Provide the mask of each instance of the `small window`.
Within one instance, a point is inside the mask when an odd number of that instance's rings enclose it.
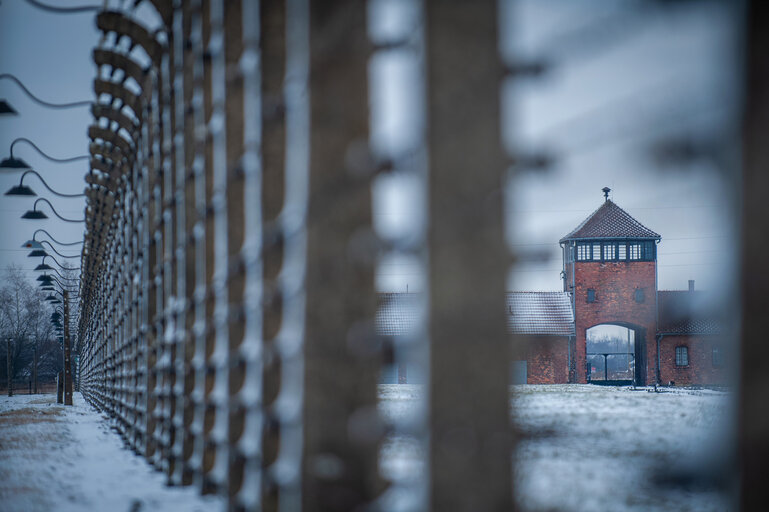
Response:
[[[640,288],[636,288],[634,292],[634,296],[635,302],[639,303],[643,303],[645,299],[644,289]]]
[[[589,288],[588,287],[587,294],[587,302],[590,303],[596,302],[596,294],[595,289]]]
[[[626,260],[627,258],[627,248],[626,244],[622,243],[618,245],[618,259],[621,260]]]
[[[675,363],[677,367],[685,367],[689,366],[688,352],[688,348],[685,346],[678,346],[675,350]]]
[[[603,244],[603,260],[616,260],[616,245],[613,243]]]
[[[601,258],[601,244],[599,243],[594,243],[592,247],[592,259],[595,260],[600,260]]]
[[[580,261],[584,261],[589,259],[589,252],[590,246],[586,244],[578,244],[577,249],[577,259]]]
[[[641,253],[642,245],[638,243],[632,243],[628,245],[628,259],[633,260],[640,260],[642,256]]]
[[[649,261],[654,261],[654,243],[649,241],[643,243],[643,252],[642,259]]]
[[[714,368],[719,368],[723,366],[723,355],[722,351],[720,347],[712,347],[712,364]]]

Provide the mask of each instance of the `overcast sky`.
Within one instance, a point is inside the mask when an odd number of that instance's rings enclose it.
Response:
[[[22,0],[3,0],[0,6],[0,73],[10,73],[18,77],[33,94],[46,101],[60,103],[89,99],[93,97],[91,85],[96,71],[91,59],[92,49],[97,45],[100,35],[95,27],[93,13],[57,15],[34,9]],[[20,115],[0,117],[0,156],[7,158],[11,142],[18,137],[29,138],[51,157],[62,158],[88,154],[87,128],[92,118],[87,107],[64,110],[47,109],[34,103],[13,82],[0,79],[0,97],[10,102]],[[35,198],[0,196],[0,267],[12,263],[29,270],[41,262],[39,258],[26,258],[27,251],[19,247],[39,228],[45,229],[58,240],[66,242],[82,239],[84,224],[72,224],[57,220],[46,204],[40,208],[49,216],[48,220],[23,220],[19,217],[33,205]],[[13,155],[22,158],[33,166],[53,188],[62,193],[82,193],[85,187],[84,177],[89,165],[85,160],[64,164],[49,162],[26,143],[17,143]],[[49,198],[59,213],[66,218],[84,218],[84,199],[54,198],[34,176],[29,175],[24,180],[39,196]],[[4,194],[13,184],[18,184],[21,172],[2,169],[0,173],[0,192]],[[66,255],[79,254],[79,248],[57,248]],[[56,5],[82,5],[88,2],[59,0]],[[71,263],[79,266],[79,259],[70,259]]]
[[[504,89],[504,142],[511,151],[550,150],[558,159],[550,172],[522,175],[511,184],[509,197],[508,237],[517,252],[545,251],[550,260],[517,265],[511,272],[510,288],[525,290],[560,290],[561,258],[557,242],[603,202],[601,187],[612,187],[612,199],[648,227],[663,235],[659,250],[659,289],[682,289],[694,278],[698,288],[717,289],[730,281],[734,243],[730,177],[712,163],[661,169],[649,155],[653,144],[667,135],[708,136],[723,141],[736,120],[738,59],[729,2],[692,2],[670,8],[653,8],[653,1],[530,0],[511,2],[512,9],[503,8],[501,46],[505,57],[545,57],[553,66],[542,79],[519,81]],[[95,71],[90,54],[100,37],[91,14],[55,15],[33,9],[21,0],[4,0],[0,6],[0,72],[16,74],[37,96],[54,103],[90,99]],[[29,137],[54,158],[87,154],[87,127],[92,119],[87,108],[58,111],[36,106],[9,80],[1,80],[0,97],[9,101],[22,115],[0,118],[0,153],[4,159],[13,138]],[[19,218],[34,200],[0,196],[0,266],[13,262],[28,269],[36,265],[19,246],[41,227],[63,242],[81,238],[83,226],[55,220],[30,221]],[[47,161],[28,145],[18,143],[13,153],[31,163],[55,189],[68,193],[82,192],[88,163],[56,164]],[[412,220],[420,194],[397,186],[394,194],[378,198],[375,216],[382,223]],[[377,286],[385,290],[420,290],[419,272],[406,262],[390,260],[381,267]],[[52,201],[63,216],[83,218],[83,200],[57,199]],[[19,172],[0,171],[2,193],[18,181]],[[393,94],[373,101],[402,101],[413,112],[415,99]],[[41,196],[51,197],[40,183],[31,175],[24,180]],[[396,28],[409,16],[394,16],[386,21]],[[78,5],[82,2],[66,1],[58,4]],[[408,87],[415,82],[404,80],[400,85]],[[396,122],[386,129],[400,130]]]
[[[732,2],[686,2],[662,8],[649,0],[519,0],[502,3],[501,48],[506,60],[542,58],[552,66],[542,78],[511,81],[503,87],[503,139],[510,153],[546,151],[557,158],[551,171],[520,175],[509,186],[507,228],[511,249],[535,259],[512,267],[509,290],[562,290],[560,240],[603,203],[602,187],[612,188],[611,198],[638,220],[661,235],[658,264],[659,289],[686,289],[688,279],[695,279],[697,288],[718,291],[732,283],[735,238],[732,193],[735,181],[731,170],[710,161],[682,166],[659,166],[651,156],[654,145],[670,136],[714,140],[727,144],[737,122],[739,60]],[[419,268],[404,259],[394,258],[383,263],[378,282],[380,289],[399,291],[424,289]],[[380,223],[408,228],[414,215],[412,199],[395,188],[379,213]],[[390,111],[396,110],[395,101],[383,95]],[[406,130],[393,127],[394,137]]]

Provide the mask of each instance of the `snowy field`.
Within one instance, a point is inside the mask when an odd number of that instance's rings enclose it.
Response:
[[[164,476],[155,470],[142,458],[125,448],[120,436],[111,429],[105,418],[86,404],[79,393],[74,393],[74,407],[65,407],[55,403],[56,395],[21,395],[0,397],[0,512],[55,511],[59,512],[82,511],[136,512],[165,511],[214,511],[223,509],[221,500],[210,496],[200,497],[194,488],[166,488]]]
[[[723,442],[718,439],[725,432],[722,423],[730,415],[728,393],[703,390],[665,389],[658,393],[620,388],[589,385],[530,385],[512,387],[516,423],[521,435],[514,468],[514,480],[521,509],[528,511],[723,511],[734,510],[724,492],[701,483],[708,480],[706,474],[687,490],[664,484],[692,473],[690,469],[711,467],[709,457],[722,455]],[[384,443],[380,466],[385,475],[401,482],[413,482],[423,469],[423,456],[417,443],[406,437],[393,436]],[[421,387],[410,385],[381,385],[380,392],[382,414],[392,419],[407,419],[418,407],[422,392]],[[406,495],[393,500],[400,504],[409,503]]]
[[[515,464],[515,486],[524,511],[723,511],[734,509],[724,494],[706,486],[694,486],[686,490],[654,483],[674,478],[679,469],[710,466],[703,461],[724,445],[716,439],[723,430],[720,422],[730,414],[729,394],[703,390],[665,390],[661,393],[585,385],[560,385],[552,386],[515,386],[512,402],[521,438]],[[55,405],[55,395],[0,397],[0,511],[56,511],[105,510],[113,512],[223,510],[223,501],[212,496],[200,497],[194,488],[168,488],[162,475],[126,448],[103,416],[92,410],[77,392],[73,408]],[[424,466],[424,455],[414,440],[404,436],[390,436],[383,445],[379,464],[383,475],[402,483],[389,503],[407,508],[419,486]],[[419,385],[380,385],[380,411],[391,420],[404,420],[418,412],[423,390]]]

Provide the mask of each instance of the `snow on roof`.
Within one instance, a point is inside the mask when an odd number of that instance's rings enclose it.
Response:
[[[571,232],[563,237],[560,242],[573,239],[596,238],[638,238],[661,239],[660,235],[644,226],[612,201],[607,199],[601,206]]]
[[[574,318],[571,306],[570,297],[566,292],[507,292],[507,301],[508,329],[512,334],[571,336],[575,335],[575,329]]]
[[[507,324],[508,331],[513,334],[564,336],[572,336],[576,333],[569,295],[564,292],[508,292],[506,298]],[[417,316],[419,295],[411,293],[380,293],[377,297],[376,330],[379,335],[390,336],[406,335],[414,329]]]
[[[707,301],[709,297],[701,291],[669,291],[659,290],[658,295],[658,310],[659,314],[658,333],[683,335],[690,334],[717,334],[721,332],[721,323],[716,315],[712,314],[711,307],[708,307]]]
[[[379,293],[377,296],[376,325],[376,333],[383,336],[391,336],[404,335],[409,333],[414,329],[417,315],[417,299],[418,295],[413,293]]]

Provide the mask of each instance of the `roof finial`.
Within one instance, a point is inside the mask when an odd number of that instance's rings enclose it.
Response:
[[[604,187],[602,190],[604,194],[605,200],[608,201],[609,196],[609,192],[612,190],[608,187]]]

